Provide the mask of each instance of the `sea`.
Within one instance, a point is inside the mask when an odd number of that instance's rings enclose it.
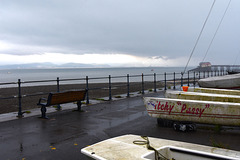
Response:
[[[179,73],[183,72],[184,67],[125,67],[121,68],[62,68],[40,69],[0,69],[0,88],[10,87],[14,85],[5,83],[16,83],[20,79],[21,82],[28,82],[26,85],[43,85],[43,83],[28,83],[34,81],[42,81],[55,80],[58,78],[61,80],[66,80],[66,81],[60,83],[76,83],[73,81],[68,81],[66,79],[85,79],[87,75],[92,84],[94,82],[98,83],[103,82],[108,82],[107,76],[108,78],[110,74],[111,77],[131,76],[130,81],[141,81],[141,74],[148,75],[153,75],[155,72],[158,76],[158,79],[162,79],[165,72],[168,74]],[[112,81],[121,82],[126,82],[126,78],[112,78]],[[153,76],[146,76],[143,80],[153,80]],[[44,82],[45,86],[51,83],[49,82]],[[78,83],[86,83],[82,81]]]

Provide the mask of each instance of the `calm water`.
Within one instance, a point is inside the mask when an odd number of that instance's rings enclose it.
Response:
[[[64,79],[86,78],[87,75],[91,80],[91,78],[102,77],[108,77],[110,74],[112,77],[117,76],[127,76],[128,73],[131,76],[136,75],[147,74],[151,74],[155,73],[160,75],[160,74],[164,74],[164,72],[171,73],[175,72],[178,73],[182,72],[184,69],[183,67],[146,67],[142,68],[83,68],[53,69],[6,69],[0,70],[0,83],[15,82],[17,82],[19,78],[22,81],[26,81],[47,80],[56,80],[58,76],[61,79],[59,80]],[[126,81],[126,77],[124,80],[123,78],[117,80],[113,79],[113,81]],[[148,78],[152,79],[152,76]],[[133,81],[133,78],[129,80]],[[138,78],[140,77],[136,78],[134,79],[140,79]]]

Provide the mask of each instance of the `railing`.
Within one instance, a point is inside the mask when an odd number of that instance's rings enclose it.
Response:
[[[67,88],[70,89],[87,89],[86,104],[89,104],[91,98],[94,99],[94,93],[99,92],[105,91],[103,95],[108,93],[108,100],[112,100],[112,96],[120,93],[121,92],[113,93],[114,88],[121,89],[123,93],[126,93],[126,97],[130,97],[130,93],[138,91],[138,94],[145,94],[146,90],[153,90],[153,92],[157,92],[157,88],[162,88],[160,89],[166,90],[169,88],[176,89],[177,85],[179,87],[185,85],[192,86],[196,87],[196,83],[199,79],[208,77],[225,75],[227,73],[221,72],[188,72],[184,74],[180,73],[168,73],[164,72],[166,73],[156,74],[157,73],[151,74],[131,75],[127,74],[126,76],[115,76],[101,77],[91,78],[87,76],[85,78],[71,79],[60,79],[58,76],[56,80],[25,81],[21,81],[19,78],[17,82],[1,83],[0,82],[0,86],[16,85],[18,86],[10,88],[6,88],[1,87],[1,91],[12,91],[8,94],[4,94],[1,92],[0,98],[0,113],[5,113],[9,112],[16,111],[16,105],[18,112],[18,117],[22,117],[24,113],[22,107],[24,103],[25,105],[24,99],[30,99],[31,103],[28,105],[36,105],[37,101],[40,96],[46,95],[50,92],[58,92],[66,90],[66,88],[61,90],[61,86],[64,86],[64,82],[70,82],[75,85],[79,84],[81,86],[73,86],[73,88]],[[97,80],[105,81],[104,83],[100,83],[96,85]],[[33,86],[38,91],[29,91]],[[1,102],[5,100],[11,100],[7,103]],[[25,110],[31,108],[24,106]],[[46,83],[51,85],[48,85],[40,86]],[[132,83],[131,80],[135,80]],[[38,85],[32,85],[36,83]],[[57,107],[60,109],[60,106]]]

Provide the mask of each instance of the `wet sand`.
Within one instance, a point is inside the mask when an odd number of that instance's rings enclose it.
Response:
[[[24,111],[35,108],[38,108],[37,103],[41,97],[47,98],[48,93],[53,92],[57,92],[57,86],[55,85],[47,85],[45,86],[38,86],[22,87],[21,89],[22,99],[21,103],[22,107],[22,111]],[[15,95],[15,98],[7,99],[0,99],[0,114],[5,113],[18,111],[19,101],[17,97],[18,97],[18,88],[0,88],[0,96],[1,98],[10,97],[14,97]],[[107,83],[92,83],[88,85],[89,91],[88,93],[90,101],[92,99],[97,99],[103,97],[108,97],[109,95],[109,84]],[[127,83],[112,83],[111,86],[111,93],[112,97],[117,96],[121,94],[127,94],[128,89],[127,88]],[[67,84],[63,85],[60,85],[60,91],[62,91],[84,89],[86,88],[86,84]],[[131,82],[129,86],[129,92],[139,92],[139,94],[141,94],[142,88],[142,83],[140,82]],[[154,89],[154,83],[152,82],[144,82],[144,90],[149,90]],[[165,85],[161,82],[157,82],[156,84],[156,88],[159,89],[163,87]]]

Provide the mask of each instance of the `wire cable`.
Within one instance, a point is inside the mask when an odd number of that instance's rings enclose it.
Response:
[[[209,12],[203,25],[199,35],[195,44],[192,50],[189,58],[183,72],[182,73],[182,78],[184,74],[190,61],[193,54],[198,43],[204,29],[210,15],[212,11],[214,5],[216,1],[217,0],[214,0]]]
[[[240,52],[239,50],[239,53],[235,59],[233,66],[234,64],[235,66],[238,59]]]
[[[228,9],[231,2],[231,0],[229,0],[229,2],[226,8],[221,20],[214,35],[209,45],[204,57],[202,61],[203,63],[206,57],[213,42],[213,40],[214,40],[217,33],[224,18]]]

